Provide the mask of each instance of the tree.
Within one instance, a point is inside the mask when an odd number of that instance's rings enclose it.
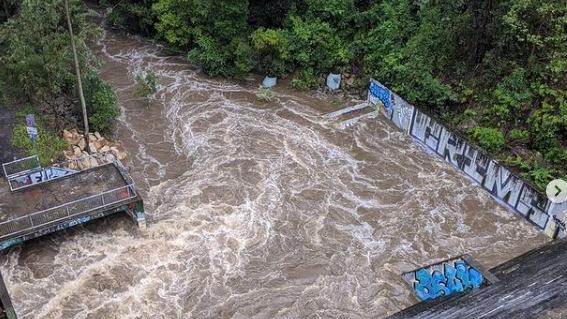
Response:
[[[81,74],[79,60],[77,55],[77,51],[75,45],[73,31],[69,6],[68,0],[64,0],[65,4],[65,11],[71,45],[71,50],[72,50],[77,83],[78,92],[80,99],[81,106],[83,117],[84,131],[84,135],[86,144],[86,148],[87,152],[90,152],[89,133],[89,127],[87,110],[84,96],[83,91]]]

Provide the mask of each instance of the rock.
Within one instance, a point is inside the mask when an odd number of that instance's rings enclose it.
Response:
[[[76,157],[80,157],[82,155],[82,151],[80,147],[78,146],[73,146],[73,155]]]
[[[97,150],[99,150],[103,148],[106,144],[106,141],[103,139],[99,139],[97,140],[93,143],[95,146]]]
[[[89,160],[87,159],[77,160],[77,166],[79,170],[84,170],[89,168]]]
[[[70,131],[66,130],[63,130],[63,139],[70,145],[74,145],[78,143],[80,138],[78,134],[74,134]]]
[[[126,152],[121,150],[116,146],[111,146],[110,149],[118,159],[119,160],[121,161],[128,157],[127,156]]]
[[[64,151],[64,153],[65,159],[70,160],[74,158],[74,151],[72,150],[68,150]]]
[[[89,144],[89,148],[90,152],[95,153],[99,152],[98,151],[98,149],[95,143],[91,142]]]
[[[81,151],[84,151],[86,147],[86,143],[84,138],[81,138],[79,142],[77,144]]]
[[[89,143],[92,143],[97,140],[97,138],[93,133],[89,133]]]
[[[94,133],[94,135],[98,140],[102,139],[102,136],[101,135],[98,131]]]
[[[94,158],[90,158],[89,168],[91,168],[99,166],[99,165],[98,161]]]
[[[104,145],[101,149],[100,147],[100,152],[103,153],[109,152],[110,151],[110,147],[108,145]]]

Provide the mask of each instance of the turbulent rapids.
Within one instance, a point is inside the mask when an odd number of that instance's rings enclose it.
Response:
[[[178,57],[170,56],[157,44],[109,32],[99,42],[100,57],[105,61],[103,76],[117,88],[123,112],[115,135],[130,153],[129,167],[146,201],[149,223],[147,232],[139,232],[125,216],[96,222],[87,226],[36,240],[13,250],[3,257],[1,269],[20,318],[369,318],[384,317],[416,302],[399,274],[441,259],[469,252],[489,268],[545,243],[547,237],[497,204],[492,198],[444,162],[430,155],[382,119],[368,119],[342,131],[321,114],[337,109],[328,97],[302,94],[283,88],[276,89],[276,99],[268,103],[256,100],[257,77],[239,83],[208,79]],[[151,69],[160,79],[159,93],[150,103],[134,95],[136,74]],[[362,101],[345,101],[352,106]]]

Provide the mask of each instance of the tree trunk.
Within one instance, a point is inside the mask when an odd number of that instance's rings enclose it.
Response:
[[[83,92],[81,75],[79,62],[76,50],[71,20],[68,0],[64,0],[66,16],[70,38],[74,61],[76,74],[77,78],[77,83],[80,100],[81,105],[82,109],[84,126],[84,136],[86,144],[86,151],[90,154],[89,137],[89,128],[88,117],[87,113],[86,104]]]

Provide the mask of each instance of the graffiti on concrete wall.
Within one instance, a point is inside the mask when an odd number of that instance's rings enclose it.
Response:
[[[403,99],[375,80],[371,80],[368,101],[374,104],[380,102],[384,104],[382,112],[395,125],[426,146],[456,168],[460,170],[486,190],[495,198],[536,225],[550,236],[565,236],[565,228],[553,217],[562,217],[567,209],[567,203],[559,204],[552,203],[545,194],[539,192],[527,183],[481,151],[475,146],[468,143],[465,139],[446,128],[429,115],[404,101]],[[390,103],[387,108],[384,100]]]
[[[369,100],[372,104],[376,104],[381,101],[382,107],[382,111],[384,115],[391,120],[393,112],[392,107],[393,104],[391,92],[383,86],[376,83],[371,83],[369,90]]]
[[[402,275],[405,281],[411,285],[416,295],[421,301],[432,300],[442,297],[464,292],[471,289],[480,288],[483,284],[485,280],[481,272],[467,263],[464,259],[460,258],[446,261],[419,269]]]

